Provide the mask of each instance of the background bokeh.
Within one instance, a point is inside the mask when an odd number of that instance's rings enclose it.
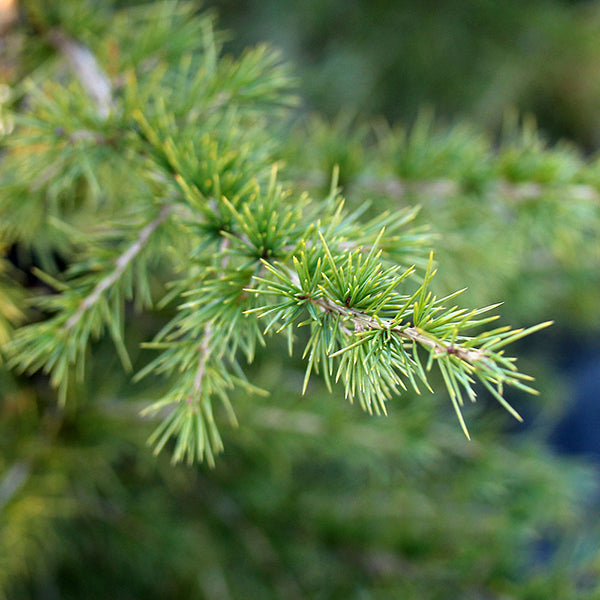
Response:
[[[384,115],[393,122],[411,122],[424,106],[431,106],[441,118],[464,119],[494,131],[500,127],[506,111],[513,108],[534,114],[544,132],[553,139],[567,138],[575,141],[589,152],[597,151],[600,136],[598,109],[600,90],[597,74],[600,60],[597,43],[597,32],[600,25],[600,8],[595,1],[509,0],[501,4],[480,0],[430,0],[422,2],[383,0],[330,0],[323,2],[308,0],[235,1],[218,0],[206,3],[217,10],[221,23],[233,33],[231,48],[236,52],[246,45],[266,40],[271,41],[296,65],[302,81],[302,93],[308,107],[330,117],[337,115],[340,110],[355,110],[363,116]]]

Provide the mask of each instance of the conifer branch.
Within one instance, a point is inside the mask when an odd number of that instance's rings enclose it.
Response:
[[[469,310],[447,305],[457,294],[438,299],[429,290],[434,271],[422,253],[433,239],[414,223],[418,208],[396,209],[394,194],[449,198],[460,191],[461,172],[440,169],[468,145],[463,136],[432,144],[433,135],[423,129],[411,138],[392,131],[373,153],[383,168],[373,168],[358,136],[326,128],[319,137],[326,150],[340,143],[347,161],[327,160],[329,166],[338,164],[328,193],[312,198],[303,190],[304,174],[320,170],[302,165],[315,153],[303,151],[292,164],[299,176],[285,185],[277,181],[277,163],[286,156],[280,137],[287,123],[274,108],[290,105],[290,78],[276,54],[261,46],[235,60],[220,58],[211,20],[186,13],[180,21],[176,3],[162,6],[175,25],[190,17],[190,35],[179,37],[172,62],[140,45],[131,64],[124,63],[123,94],[113,99],[110,82],[89,50],[56,30],[52,30],[53,43],[71,62],[81,86],[55,86],[48,92],[31,87],[31,107],[19,126],[22,140],[2,158],[11,182],[17,181],[0,205],[15,238],[36,244],[36,234],[54,226],[38,246],[63,251],[69,266],[60,276],[38,275],[58,293],[36,299],[48,318],[18,330],[8,346],[9,365],[29,371],[45,370],[64,403],[73,372],[82,380],[90,340],[109,332],[124,366],[130,366],[125,344],[124,299],[129,298],[148,308],[152,303],[148,255],[155,255],[166,268],[159,276],[165,284],[174,271],[178,275],[162,304],[175,303],[177,313],[145,347],[157,350],[157,356],[136,376],[163,375],[171,378],[170,388],[145,410],[161,419],[150,440],[158,453],[174,438],[173,461],[206,460],[210,465],[223,446],[213,408],[216,398],[235,424],[231,393],[237,388],[255,392],[239,363],[240,355],[250,363],[269,332],[285,334],[291,351],[297,325],[306,325],[311,331],[305,348],[306,370],[303,391],[313,371],[320,373],[329,387],[340,381],[349,400],[357,399],[365,410],[385,415],[387,402],[408,387],[431,389],[428,372],[436,365],[467,437],[462,413],[463,397],[474,400],[476,379],[513,415],[520,418],[503,397],[507,385],[530,392],[529,379],[503,353],[504,346],[546,325],[521,330],[504,327],[474,335],[466,330],[492,322],[488,307]],[[93,223],[102,209],[115,222],[129,222],[125,201],[134,197],[132,209],[145,217],[157,198],[174,198],[150,222],[123,235],[110,226],[94,238],[94,228],[79,229],[80,223]],[[347,209],[338,189],[337,172],[348,178],[350,190],[362,185],[367,196],[384,191],[392,200],[387,207],[360,202],[358,210]],[[74,89],[83,87],[105,120],[113,104],[118,101],[119,116],[94,131],[85,97],[74,98]],[[498,168],[485,180],[496,194],[511,195],[500,183],[510,178]],[[175,227],[165,232],[168,244],[154,243],[154,231],[171,215]],[[539,191],[542,181],[515,191],[523,197]],[[65,198],[74,198],[76,218],[70,221]],[[168,26],[154,49],[170,43]],[[475,146],[487,163],[491,161],[488,147]],[[37,226],[30,227],[30,214],[40,215]],[[125,156],[116,140],[129,144]],[[128,37],[124,47],[139,41]]]
[[[406,389],[406,379],[419,394],[418,379],[431,390],[426,374],[435,362],[439,369],[463,431],[471,439],[461,411],[464,392],[471,401],[475,401],[474,378],[478,379],[508,412],[521,421],[520,416],[504,398],[504,386],[513,386],[531,393],[536,393],[526,382],[532,378],[517,371],[513,359],[504,357],[502,347],[551,324],[547,322],[525,329],[503,327],[474,336],[466,336],[462,331],[493,321],[496,316],[478,318],[498,305],[468,311],[444,306],[444,302],[455,297],[459,292],[439,300],[427,289],[434,274],[431,257],[420,287],[411,295],[399,294],[399,286],[414,273],[413,267],[400,274],[397,267],[384,268],[377,247],[384,235],[383,229],[369,250],[331,249],[320,232],[321,247],[307,245],[293,258],[294,268],[264,263],[267,270],[275,279],[256,278],[262,287],[248,291],[258,295],[275,296],[274,300],[249,311],[261,317],[271,317],[266,330],[291,331],[292,325],[311,325],[311,335],[304,352],[308,360],[304,384],[305,391],[312,371],[322,372],[328,386],[335,373],[335,381],[342,380],[348,399],[358,398],[362,407],[370,412],[386,414],[386,402],[401,389]],[[429,354],[427,365],[423,365],[416,346],[424,348]]]
[[[195,398],[190,398],[190,401],[198,401],[201,394],[202,385],[206,371],[206,365],[211,349],[210,345],[214,331],[212,321],[206,325],[198,351],[200,355],[193,384],[193,389]]]
[[[484,351],[477,349],[473,349],[450,343],[446,344],[439,340],[423,334],[417,327],[396,325],[393,320],[375,318],[353,308],[338,304],[326,298],[319,297],[317,298],[306,298],[307,301],[319,307],[325,312],[340,316],[352,322],[355,332],[360,333],[367,331],[388,331],[397,335],[401,338],[414,342],[432,349],[437,354],[444,354],[457,357],[470,363],[484,359],[486,355]]]
[[[211,344],[213,340],[214,330],[214,320],[210,320],[206,325],[198,350],[200,355],[193,384],[194,397],[190,400],[198,402],[201,396],[202,387],[206,372],[206,366],[212,349]],[[220,262],[221,269],[225,269],[229,260],[225,253],[229,244],[229,240],[224,237],[219,245],[219,253],[224,254]]]
[[[165,205],[161,210],[157,216],[140,231],[137,238],[115,262],[115,269],[108,275],[104,278],[100,280],[91,293],[82,301],[77,310],[65,323],[65,330],[67,331],[73,328],[88,310],[97,303],[102,294],[111,287],[121,277],[123,273],[148,242],[152,233],[163,223],[173,209],[173,205]]]

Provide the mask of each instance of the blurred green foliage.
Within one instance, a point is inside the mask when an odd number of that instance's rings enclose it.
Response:
[[[396,2],[392,0],[329,0],[325,2],[310,0],[246,0],[242,1],[212,0],[207,3],[219,11],[221,23],[235,32],[230,45],[237,50],[247,44],[266,40],[273,41],[299,67],[303,82],[303,94],[309,106],[332,118],[342,109],[354,110],[363,115],[384,115],[393,122],[412,122],[424,105],[434,107],[439,117],[466,120],[497,132],[507,108],[535,114],[543,130],[554,139],[562,137],[573,139],[590,151],[598,147],[600,118],[597,109],[600,98],[600,84],[597,76],[600,54],[596,41],[600,15],[600,6],[594,1],[509,0],[500,4],[486,0],[438,0]]]

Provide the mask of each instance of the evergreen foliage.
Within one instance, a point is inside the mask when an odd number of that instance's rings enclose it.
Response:
[[[158,451],[175,435],[174,460],[210,460],[223,447],[213,412],[213,400],[219,397],[234,420],[228,389],[246,382],[237,360],[240,352],[250,361],[263,337],[257,317],[271,316],[264,331],[286,332],[292,346],[295,325],[310,317],[310,337],[304,353],[308,360],[306,383],[313,369],[343,382],[347,397],[371,412],[386,413],[385,403],[409,382],[418,393],[417,378],[431,390],[425,373],[437,364],[466,436],[468,432],[461,413],[463,394],[475,401],[474,381],[478,379],[519,420],[502,395],[506,384],[533,391],[501,348],[540,327],[519,330],[502,327],[475,336],[466,332],[493,319],[478,317],[491,309],[464,310],[451,305],[456,293],[438,300],[429,290],[433,259],[421,276],[412,266],[403,271],[392,263],[414,264],[414,253],[427,240],[408,225],[415,211],[393,212],[364,221],[364,210],[345,211],[335,183],[327,197],[319,202],[279,182],[272,165],[277,155],[276,127],[284,127],[266,109],[288,105],[290,79],[273,54],[262,47],[248,52],[237,61],[222,60],[210,19],[203,17],[185,37],[191,44],[173,64],[152,53],[153,69],[144,69],[140,50],[128,47],[127,58],[112,67],[125,78],[120,93],[95,102],[76,92],[87,85],[82,76],[66,85],[53,81],[29,85],[30,107],[15,116],[15,131],[6,141],[7,192],[2,205],[3,228],[8,244],[20,244],[41,255],[40,262],[49,266],[54,252],[66,266],[59,276],[38,270],[37,277],[56,293],[37,296],[35,306],[49,317],[18,330],[6,349],[10,367],[48,373],[63,405],[74,382],[83,380],[88,344],[108,332],[124,367],[131,368],[123,335],[125,301],[132,300],[141,310],[152,306],[151,273],[161,262],[163,275],[173,274],[168,300],[178,306],[178,314],[150,344],[161,354],[141,372],[172,375],[172,388],[146,412],[170,411],[152,436]],[[51,39],[72,59],[77,43],[52,30]],[[181,8],[162,4],[153,19],[177,21]],[[122,182],[125,174],[131,185],[107,190],[106,182]],[[74,181],[83,189],[76,199],[70,191]],[[429,354],[425,365],[418,346]],[[404,283],[412,278],[414,291]]]
[[[519,370],[505,348],[550,323],[518,328],[492,325],[498,305],[488,296],[518,276],[535,289],[557,263],[567,263],[573,280],[598,272],[598,166],[568,147],[547,147],[531,123],[509,123],[499,145],[465,127],[438,128],[425,112],[410,130],[356,124],[345,114],[332,124],[313,118],[293,125],[297,83],[277,52],[265,46],[252,47],[237,58],[222,55],[224,37],[194,3],[168,1],[117,9],[109,2],[27,2],[10,44],[28,51],[9,65],[2,121],[0,240],[5,256],[0,264],[0,335],[7,435],[0,494],[2,536],[10,550],[0,557],[0,586],[22,597],[37,597],[36,582],[52,581],[67,597],[104,597],[107,581],[118,581],[125,597],[364,597],[442,598],[450,595],[537,597],[558,589],[566,599],[587,588],[595,557],[561,566],[551,558],[554,580],[521,575],[535,544],[564,537],[585,519],[577,512],[574,489],[588,476],[583,469],[562,474],[533,441],[513,449],[498,448],[493,437],[503,421],[493,412],[470,407],[479,432],[467,447],[459,432],[469,435],[463,412],[478,394],[495,400],[518,420],[519,414],[507,400],[508,389],[532,393],[531,377]],[[173,462],[207,462],[215,471],[181,471],[140,451],[149,432],[137,419],[140,410],[155,426],[149,438],[157,454],[167,447]],[[525,320],[574,300],[569,286],[518,304]],[[159,484],[189,510],[193,525],[190,533],[152,478],[156,468]],[[340,394],[374,415],[391,415],[369,426],[340,403]],[[148,554],[129,553],[123,526],[135,528]],[[472,284],[476,288],[464,295],[474,308],[459,308],[453,289]],[[285,377],[280,357],[287,349],[293,374],[301,362],[304,376]],[[510,500],[511,508],[495,521],[488,519],[491,507]],[[461,427],[439,407],[447,395]],[[166,566],[173,583],[156,579],[156,565]],[[339,489],[340,512],[329,494],[333,476]],[[215,460],[227,437],[227,469]],[[469,543],[461,546],[466,521],[476,529]],[[200,546],[210,548],[192,564],[188,555]],[[591,293],[576,295],[583,309],[591,303]],[[229,547],[233,529],[242,541],[240,549]],[[26,281],[7,260],[9,256],[29,276]],[[79,577],[100,559],[99,573]],[[267,476],[257,474],[256,463],[266,464]],[[177,550],[167,557],[157,549],[172,546]],[[257,549],[254,565],[242,560]],[[490,545],[497,560],[485,563]],[[80,565],[69,559],[77,548]],[[398,492],[382,499],[390,485]],[[398,525],[387,533],[387,518]]]

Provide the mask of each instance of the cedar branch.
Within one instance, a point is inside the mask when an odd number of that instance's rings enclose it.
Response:
[[[127,249],[124,253],[119,256],[115,263],[116,268],[107,276],[98,282],[91,293],[82,301],[77,310],[68,320],[64,326],[67,331],[73,328],[80,320],[86,312],[99,300],[100,296],[116,282],[128,266],[144,247],[152,234],[167,217],[173,209],[173,205],[166,205],[161,210],[157,217],[153,220],[141,230],[137,238]]]
[[[422,333],[419,328],[412,326],[393,325],[391,321],[384,319],[377,319],[353,308],[346,307],[324,298],[308,298],[306,299],[324,311],[343,316],[349,319],[353,322],[356,331],[373,330],[387,330],[403,338],[434,349],[439,354],[451,354],[467,362],[472,363],[483,359],[487,356],[483,350],[466,348],[456,344],[445,344]]]

